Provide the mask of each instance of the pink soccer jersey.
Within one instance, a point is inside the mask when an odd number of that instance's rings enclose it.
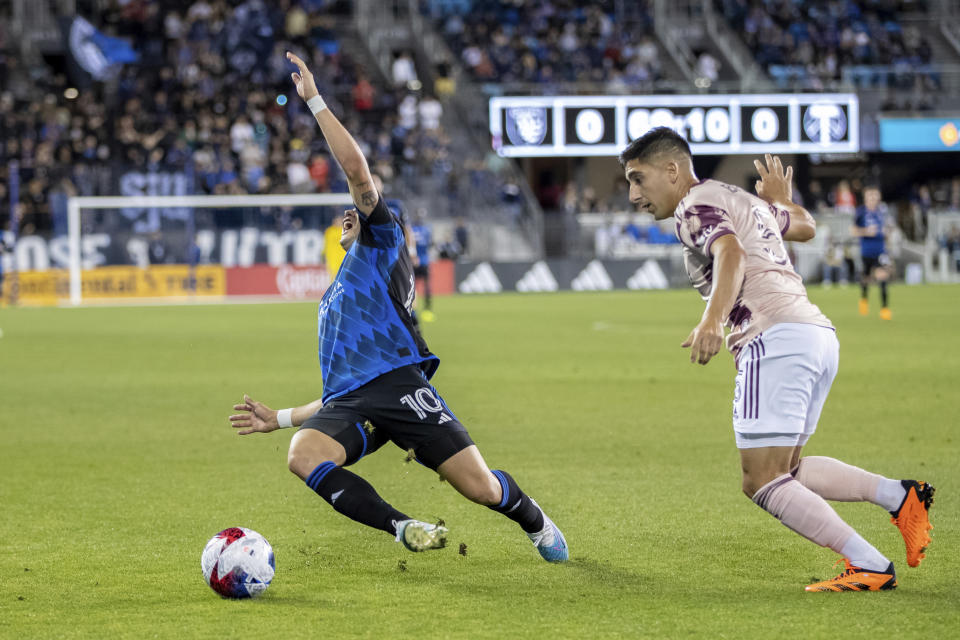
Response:
[[[709,299],[713,286],[713,242],[721,236],[735,234],[746,252],[745,277],[740,293],[725,324],[731,330],[726,339],[726,346],[736,358],[744,346],[763,330],[780,323],[803,323],[832,328],[831,322],[808,298],[801,277],[794,270],[781,238],[790,226],[789,213],[737,187],[713,180],[705,180],[694,186],[678,205],[674,213],[677,236],[684,247],[684,264],[691,282],[705,300]]]

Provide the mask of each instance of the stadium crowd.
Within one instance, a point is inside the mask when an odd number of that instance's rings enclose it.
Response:
[[[663,72],[658,49],[653,37],[651,3],[647,0],[620,4],[619,15],[614,0],[586,3],[563,0],[539,0],[535,3],[516,0],[429,0],[423,7],[465,66],[479,82],[538,84],[541,92],[549,93],[553,87],[565,84],[593,85],[602,84],[607,92],[620,93],[650,89]]]
[[[413,82],[394,84],[362,66],[342,46],[351,2],[342,0],[246,0],[134,0],[114,3],[90,21],[104,33],[129,39],[140,61],[121,67],[110,82],[77,84],[77,77],[46,65],[27,68],[9,38],[0,37],[0,199],[5,204],[11,179],[18,178],[20,232],[65,232],[67,196],[119,194],[118,176],[126,172],[178,173],[186,177],[188,194],[232,194],[346,191],[346,182],[319,135],[312,116],[293,92],[283,51],[292,49],[310,62],[320,91],[361,143],[373,169],[383,177],[386,189],[401,197],[407,193],[444,194],[453,199],[473,190],[496,194],[502,187],[502,165],[452,150],[452,142],[442,126],[443,105]]]
[[[715,7],[744,39],[758,61],[783,88],[794,87],[816,91],[833,89],[843,80],[861,87],[887,87],[891,89],[915,91],[912,104],[895,97],[893,106],[900,108],[929,108],[929,92],[939,87],[939,77],[931,69],[932,49],[918,27],[901,23],[898,17],[901,12],[923,10],[925,0],[818,0],[800,3],[789,0],[714,0]]]

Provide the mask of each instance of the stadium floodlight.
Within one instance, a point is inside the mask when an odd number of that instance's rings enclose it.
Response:
[[[82,302],[82,269],[81,212],[88,210],[108,210],[113,209],[128,210],[175,209],[190,211],[194,209],[247,209],[259,207],[269,207],[274,208],[348,206],[353,204],[350,193],[324,193],[318,194],[234,195],[136,196],[90,196],[72,197],[67,200],[68,244],[69,298],[71,304],[78,305]]]

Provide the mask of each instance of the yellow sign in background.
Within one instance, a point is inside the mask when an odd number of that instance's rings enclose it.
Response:
[[[195,296],[224,296],[226,292],[226,278],[224,268],[219,265],[203,265],[192,268],[187,265],[157,265],[144,268],[129,266],[107,266],[81,272],[82,297],[85,302],[156,298],[187,298]],[[55,305],[69,301],[69,273],[65,270],[31,271],[5,274],[3,285],[3,300],[8,304],[16,287],[16,303],[24,305]]]

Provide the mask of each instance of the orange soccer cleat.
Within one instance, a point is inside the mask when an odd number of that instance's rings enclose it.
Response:
[[[858,309],[860,315],[865,316],[869,314],[869,304],[866,298],[860,298],[859,303]]]
[[[925,556],[925,550],[932,540],[929,531],[933,528],[929,520],[929,510],[932,505],[935,488],[926,482],[903,479],[902,483],[907,492],[905,497],[897,511],[893,512],[891,520],[899,529],[906,545],[907,564],[911,567],[917,567]]]
[[[897,581],[893,563],[891,563],[884,572],[875,572],[852,565],[847,558],[843,558],[846,567],[845,571],[833,579],[814,583],[805,587],[805,591],[812,592],[873,591],[890,590],[897,587]]]
[[[892,320],[892,311],[887,307],[885,307],[880,310],[879,317],[883,320]]]

